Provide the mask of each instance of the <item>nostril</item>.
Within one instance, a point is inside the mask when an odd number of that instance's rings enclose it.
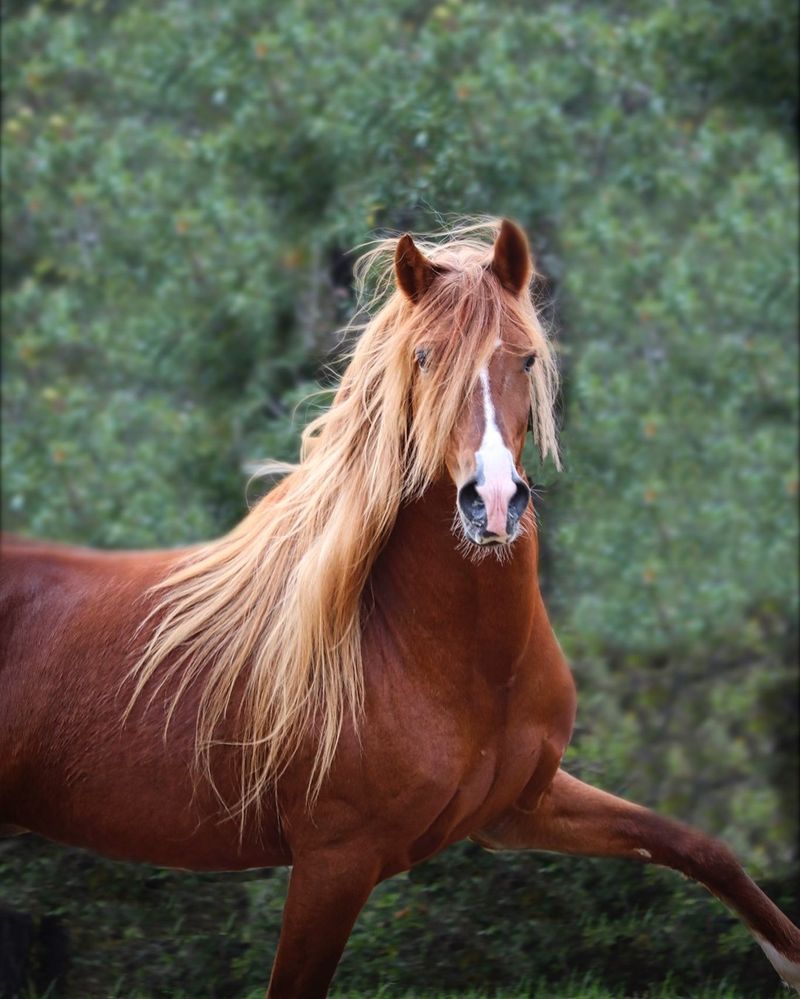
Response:
[[[509,503],[509,519],[514,522],[518,521],[522,516],[530,500],[531,492],[526,483],[520,480],[517,484],[516,490],[512,498]]]
[[[470,521],[477,524],[483,524],[486,520],[486,509],[484,503],[477,490],[477,480],[472,480],[460,488],[457,499],[458,505],[465,517]]]

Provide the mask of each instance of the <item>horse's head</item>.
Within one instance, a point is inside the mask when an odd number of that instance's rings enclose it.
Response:
[[[511,544],[518,535],[531,495],[521,465],[521,454],[533,415],[540,419],[544,401],[551,419],[551,371],[540,374],[539,389],[545,388],[546,399],[536,401],[536,365],[553,363],[527,291],[534,268],[526,238],[518,226],[504,220],[490,254],[451,261],[440,255],[426,256],[407,234],[398,242],[395,259],[396,281],[414,308],[424,310],[429,296],[439,299],[428,307],[437,320],[419,324],[420,334],[411,344],[418,371],[415,388],[415,431],[418,438],[431,433],[427,425],[433,419],[440,434],[444,425],[448,432],[442,451],[445,465],[456,486],[457,516],[466,539],[473,544],[487,546]],[[456,396],[442,407],[445,396]]]

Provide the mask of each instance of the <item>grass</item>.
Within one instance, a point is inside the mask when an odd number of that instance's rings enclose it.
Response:
[[[387,986],[367,992],[363,991],[333,989],[329,999],[753,999],[728,983],[712,984],[690,992],[676,988],[667,983],[657,986],[647,986],[642,991],[628,992],[613,991],[584,979],[558,986],[542,983],[491,993],[479,990],[437,992],[409,990],[399,992]],[[26,999],[52,999],[49,991],[45,993],[28,992]],[[243,999],[263,999],[264,989],[258,989],[247,994]],[[787,992],[779,988],[774,993],[773,999],[786,999]],[[137,992],[130,999],[154,999],[142,993]]]
[[[446,992],[410,991],[401,992],[384,988],[369,993],[349,990],[334,990],[331,994],[331,999],[752,999],[730,983],[709,984],[698,990],[687,991],[665,983],[661,985],[643,987],[641,991],[629,992],[616,991],[584,979],[558,986],[542,983],[491,993],[479,990],[453,991]],[[786,999],[786,992],[778,985],[774,994],[774,999]],[[247,999],[256,999],[255,994]]]
[[[408,991],[401,993],[383,990],[375,992],[333,991],[330,999],[753,999],[733,987],[725,985],[707,987],[697,991],[677,990],[667,987],[639,992],[625,992],[611,991],[599,985],[586,984],[573,987],[544,985],[526,989],[488,993],[484,991],[448,992],[428,992]],[[251,994],[247,999],[263,999],[263,992]],[[785,992],[775,992],[775,999],[785,999]]]

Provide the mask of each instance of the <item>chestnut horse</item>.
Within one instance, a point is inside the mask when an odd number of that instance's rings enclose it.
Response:
[[[524,233],[506,220],[488,231],[467,227],[438,242],[385,241],[366,262],[382,268],[372,317],[364,326],[331,408],[305,430],[301,461],[229,535],[183,551],[107,552],[9,539],[2,557],[0,687],[0,820],[6,833],[28,830],[113,857],[197,870],[293,866],[268,996],[324,997],[354,922],[375,885],[467,836],[492,850],[544,850],[664,865],[698,881],[740,915],[784,981],[800,986],[800,932],[749,878],[726,846],[703,833],[582,783],[559,768],[576,713],[573,679],[547,617],[537,581],[537,536],[520,454],[531,422],[541,453],[557,459],[553,414],[556,379],[553,355],[529,297],[532,261]]]

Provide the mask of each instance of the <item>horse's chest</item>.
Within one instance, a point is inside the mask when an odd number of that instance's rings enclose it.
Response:
[[[464,775],[464,785],[485,786],[484,798],[480,805],[480,810],[508,807],[528,783],[536,770],[540,758],[544,735],[540,727],[530,717],[517,720],[509,720],[482,741],[472,765]]]
[[[451,772],[451,780],[440,788],[439,805],[426,828],[410,845],[407,863],[413,864],[478,830],[511,805],[525,788],[536,771],[542,745],[531,728],[518,734],[521,738],[515,742],[510,731],[474,746],[471,753],[463,759],[457,772]]]
[[[499,711],[496,725],[487,725],[487,717],[474,722],[475,739],[464,754],[452,802],[451,820],[455,839],[462,837],[494,815],[510,807],[535,775],[542,756],[542,748],[546,735],[536,721],[529,717],[517,719]]]

